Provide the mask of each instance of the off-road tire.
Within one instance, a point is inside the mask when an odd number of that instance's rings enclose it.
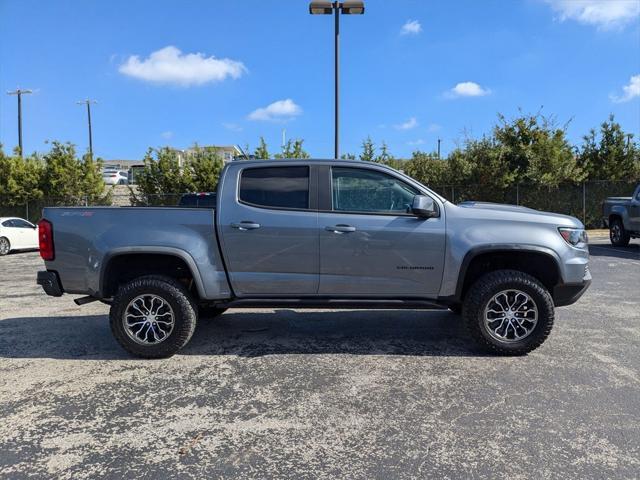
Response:
[[[210,320],[216,318],[224,313],[228,309],[219,307],[209,306],[204,305],[198,307],[198,316],[199,320]]]
[[[3,256],[8,254],[11,250],[11,245],[9,240],[5,237],[0,237],[0,256]],[[1,248],[1,243],[2,245],[5,241],[8,248],[4,249],[5,248]]]
[[[195,329],[197,321],[197,308],[191,296],[185,287],[179,282],[170,277],[151,275],[140,277],[120,286],[113,300],[110,311],[110,325],[113,335],[121,346],[130,353],[141,358],[165,358],[173,355],[188,343]],[[127,334],[125,330],[123,317],[128,304],[136,297],[145,294],[151,294],[159,296],[169,304],[173,310],[175,323],[173,329],[167,338],[159,343],[150,345],[141,345],[132,340]]]
[[[610,240],[611,244],[615,246],[624,247],[628,245],[630,241],[630,234],[626,230],[621,219],[619,218],[613,218],[610,222],[610,227],[609,232]],[[619,237],[615,232],[615,228],[619,228]]]
[[[493,353],[501,355],[523,355],[532,351],[538,347],[546,340],[552,329],[554,321],[554,305],[552,297],[548,291],[537,279],[523,272],[512,270],[498,270],[485,275],[475,282],[468,291],[465,297],[463,305],[463,319],[467,332],[480,347]],[[521,340],[509,343],[497,340],[488,333],[484,320],[484,311],[487,304],[497,293],[507,289],[514,289],[522,291],[531,297],[538,310],[538,320],[532,332]]]

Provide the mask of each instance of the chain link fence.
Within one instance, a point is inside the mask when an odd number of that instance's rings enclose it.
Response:
[[[471,200],[519,205],[539,210],[559,213],[573,216],[581,220],[589,228],[598,228],[602,226],[602,203],[605,198],[611,196],[631,196],[638,181],[591,181],[580,184],[571,184],[549,187],[521,184],[502,189],[498,189],[484,185],[452,185],[430,186],[433,190],[454,203],[458,203]],[[105,201],[93,201],[84,196],[74,199],[44,198],[15,203],[15,199],[0,197],[0,217],[7,216],[21,217],[37,223],[41,216],[42,209],[47,206],[174,206],[178,204],[182,194],[151,195],[147,197],[141,197],[133,203],[129,194],[113,194]]]
[[[433,190],[454,203],[460,203],[464,201],[480,201],[511,204],[527,207],[538,210],[559,213],[573,216],[579,219],[589,228],[598,228],[602,226],[602,203],[605,198],[621,196],[628,197],[632,195],[638,181],[591,181],[578,184],[567,184],[556,187],[549,187],[525,184],[520,184],[501,189],[490,188],[485,185],[455,185],[431,186]]]

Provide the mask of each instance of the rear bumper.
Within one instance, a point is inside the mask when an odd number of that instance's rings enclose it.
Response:
[[[64,292],[61,285],[57,272],[53,271],[37,271],[37,284],[41,286],[47,295],[56,297],[60,297]]]
[[[570,305],[576,302],[585,292],[591,284],[591,280],[590,278],[579,284],[561,284],[554,287],[553,294],[554,305],[557,307]]]

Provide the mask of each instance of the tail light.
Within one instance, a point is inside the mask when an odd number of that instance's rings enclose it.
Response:
[[[39,246],[40,254],[41,258],[46,261],[50,261],[54,260],[55,256],[55,252],[53,240],[53,228],[51,222],[45,219],[41,219],[38,223]]]

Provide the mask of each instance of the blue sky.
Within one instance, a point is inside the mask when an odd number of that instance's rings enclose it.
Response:
[[[87,148],[86,113],[75,101],[89,97],[100,102],[92,109],[95,154],[107,159],[141,159],[148,146],[168,145],[183,149],[194,143],[255,145],[262,134],[274,152],[280,143],[283,128],[289,138],[304,138],[307,150],[315,157],[331,157],[333,150],[333,22],[331,17],[308,15],[306,0],[184,1],[0,0],[0,141],[8,151],[17,144],[16,100],[3,92],[20,87],[36,91],[23,99],[23,121],[25,152],[46,150],[45,140],[72,141],[83,152]],[[498,111],[508,116],[540,110],[555,115],[560,123],[572,120],[567,131],[574,142],[613,113],[627,131],[640,135],[640,0],[367,0],[365,16],[342,16],[341,151],[357,152],[364,136],[370,135],[377,144],[386,141],[395,156],[408,156],[414,149],[434,150],[438,136],[446,153],[467,134],[477,137],[490,130]]]

